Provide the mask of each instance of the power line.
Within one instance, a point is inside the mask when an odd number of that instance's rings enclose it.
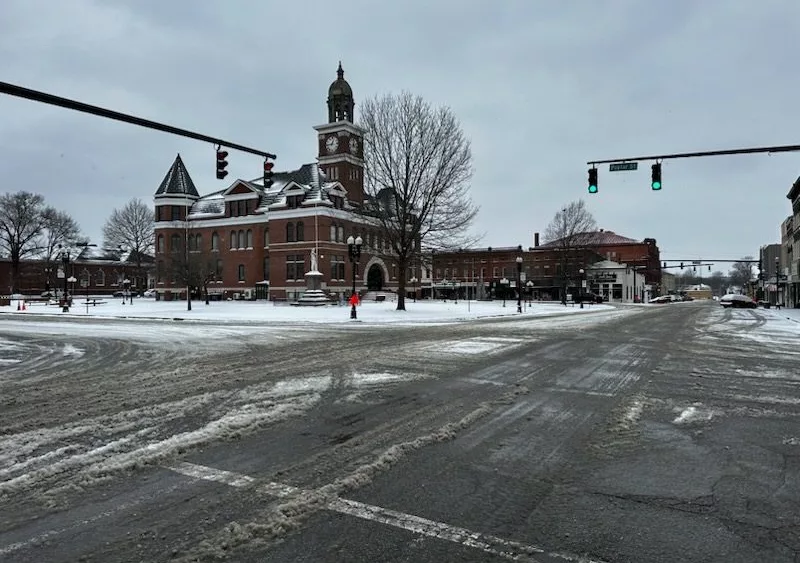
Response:
[[[641,161],[659,160],[700,157],[745,154],[768,153],[796,152],[800,151],[800,145],[784,145],[778,146],[747,148],[681,153],[623,158],[588,161],[587,165]]]
[[[4,82],[0,82],[0,93],[69,109],[160,131],[201,141],[207,142],[271,159],[276,159],[276,155],[256,149],[217,138],[179,128],[169,125],[73,100],[34,90]]]

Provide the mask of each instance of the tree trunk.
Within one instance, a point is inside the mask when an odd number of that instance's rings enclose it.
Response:
[[[187,287],[187,311],[191,311],[192,310],[191,289],[188,285]]]
[[[19,253],[11,251],[11,294],[19,293],[20,262],[20,258]]]
[[[403,261],[398,261],[398,284],[397,305],[396,310],[401,311],[406,311],[405,302],[406,294],[405,296],[407,265],[405,260]]]

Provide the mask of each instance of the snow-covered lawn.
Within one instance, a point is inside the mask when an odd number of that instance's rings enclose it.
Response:
[[[158,301],[142,298],[134,300],[133,304],[122,304],[122,300],[101,298],[95,306],[90,302],[87,308],[85,300],[76,299],[69,312],[65,313],[56,305],[50,305],[40,302],[27,302],[25,311],[18,311],[18,301],[12,301],[9,307],[0,307],[0,313],[10,313],[14,315],[44,315],[58,317],[133,318],[171,319],[212,321],[222,323],[351,323],[349,306],[302,307],[266,302],[212,302],[208,305],[201,301],[192,302],[192,310],[188,311],[185,301]],[[502,301],[481,302],[471,301],[419,301],[407,300],[406,311],[396,311],[396,302],[364,302],[357,308],[358,320],[363,323],[400,324],[439,323],[490,317],[513,316],[530,317],[585,313],[614,310],[610,305],[586,305],[583,310],[578,306],[564,306],[558,303],[541,303],[523,304],[523,314],[516,313],[516,301],[507,300],[504,308]]]

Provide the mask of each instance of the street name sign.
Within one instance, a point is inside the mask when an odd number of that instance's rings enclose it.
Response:
[[[633,171],[638,169],[638,162],[623,162],[619,163],[611,163],[609,167],[609,172],[620,171]]]

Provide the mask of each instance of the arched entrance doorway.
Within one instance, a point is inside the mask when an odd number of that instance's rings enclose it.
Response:
[[[382,268],[377,264],[373,264],[369,269],[367,275],[367,287],[369,291],[382,291],[384,282]]]

